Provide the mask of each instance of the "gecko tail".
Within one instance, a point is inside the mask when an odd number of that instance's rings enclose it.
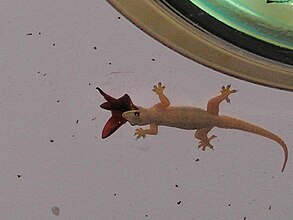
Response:
[[[258,126],[249,123],[238,119],[227,116],[219,116],[220,118],[219,122],[217,126],[217,127],[221,128],[230,129],[235,129],[244,131],[262,136],[270,139],[278,143],[282,148],[284,152],[284,160],[283,165],[281,171],[283,172],[285,168],[288,158],[288,149],[285,143],[281,138],[267,130]]]

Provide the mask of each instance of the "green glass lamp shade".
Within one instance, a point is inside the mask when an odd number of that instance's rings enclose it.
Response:
[[[293,0],[272,0],[268,1],[264,0],[189,0],[195,5],[218,20],[235,29],[268,43],[292,50],[293,48]]]

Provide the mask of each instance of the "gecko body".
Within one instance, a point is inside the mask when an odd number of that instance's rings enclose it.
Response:
[[[214,127],[229,129],[235,129],[244,131],[259,135],[270,139],[278,143],[282,148],[284,152],[284,160],[282,168],[282,172],[284,171],[288,158],[288,150],[286,144],[280,137],[265,129],[242,120],[227,116],[219,115],[219,106],[222,101],[230,102],[229,95],[238,91],[236,90],[232,90],[230,84],[226,87],[222,86],[221,94],[209,100],[206,110],[200,108],[190,107],[176,107],[170,106],[170,101],[163,93],[165,87],[160,83],[154,86],[153,90],[158,96],[161,102],[148,109],[140,107],[136,109],[123,112],[121,116],[133,126],[137,125],[142,126],[149,125],[148,129],[139,128],[134,131],[137,139],[141,137],[145,138],[148,135],[158,135],[158,126],[164,126],[175,127],[181,129],[196,130],[194,137],[198,139],[199,143],[198,147],[204,150],[208,147],[214,149],[210,142],[210,141],[216,137],[215,135],[207,136],[209,131]]]
[[[177,128],[189,130],[194,130],[204,128],[207,126],[215,126],[218,122],[218,118],[210,114],[206,111],[202,109],[193,107],[175,107],[171,106],[167,108],[162,108],[158,106],[154,106],[153,108],[147,109],[140,107],[136,110],[125,112],[122,115],[130,124],[135,125],[143,125],[154,124],[160,126],[176,127]]]

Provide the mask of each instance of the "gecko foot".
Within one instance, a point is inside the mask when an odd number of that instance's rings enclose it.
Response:
[[[213,135],[212,136],[208,138],[208,137],[205,138],[199,141],[199,143],[198,148],[202,148],[203,151],[205,151],[206,147],[208,147],[213,150],[213,145],[210,144],[210,141],[218,136]]]
[[[134,137],[135,135],[137,140],[138,139],[141,137],[143,137],[143,140],[146,136],[146,133],[144,129],[140,128],[137,128],[135,131]]]
[[[231,88],[231,84],[229,85],[225,86],[227,87],[223,86],[222,87],[220,93],[221,91],[221,95],[223,98],[224,99],[229,103],[230,103],[230,99],[228,97],[230,94],[235,93],[239,90],[229,89]]]
[[[158,85],[154,85],[153,89],[151,90],[153,91],[157,94],[160,95],[158,94],[163,94],[163,92],[165,88],[166,87],[161,85],[163,84],[160,82],[159,81]]]

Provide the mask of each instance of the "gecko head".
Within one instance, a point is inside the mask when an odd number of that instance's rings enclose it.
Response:
[[[147,114],[147,110],[143,108],[139,107],[138,108],[137,110],[133,110],[127,111],[122,114],[122,117],[127,120],[130,124],[134,126],[135,125],[145,125],[149,124],[147,118],[148,118]]]

